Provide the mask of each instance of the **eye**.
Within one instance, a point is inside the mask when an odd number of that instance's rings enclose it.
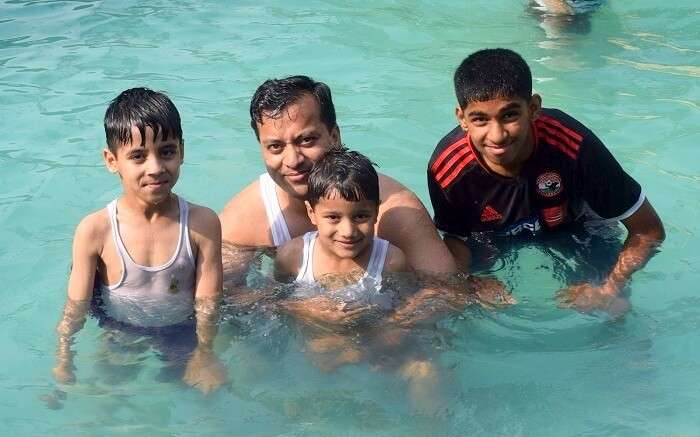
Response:
[[[484,126],[487,122],[487,118],[482,116],[475,116],[470,119],[470,121],[473,125],[478,126]]]
[[[276,154],[280,153],[283,150],[284,146],[280,143],[271,143],[266,146],[267,151],[271,153]]]
[[[520,112],[516,110],[511,110],[513,111],[507,111],[503,116],[504,121],[513,121],[518,119],[520,115]]]
[[[318,136],[314,135],[308,135],[301,137],[299,141],[299,144],[304,145],[310,145],[315,143],[318,138]]]
[[[141,151],[133,151],[128,154],[128,159],[131,160],[137,161],[141,161],[145,159],[145,153]]]
[[[368,213],[360,213],[355,216],[355,221],[358,222],[364,222],[370,219],[370,214]]]
[[[167,146],[162,148],[160,152],[162,157],[171,158],[177,155],[177,150],[176,146]]]
[[[329,221],[330,222],[336,222],[340,220],[340,216],[335,214],[329,214],[325,216],[325,219]]]

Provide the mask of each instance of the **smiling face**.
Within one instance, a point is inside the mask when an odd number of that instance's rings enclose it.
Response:
[[[517,176],[521,166],[529,157],[534,147],[534,140],[531,129],[531,123],[536,117],[539,111],[541,103],[540,97],[536,94],[531,97],[529,102],[521,98],[495,98],[490,100],[470,102],[465,108],[456,107],[456,116],[463,130],[469,133],[472,144],[491,170],[505,176]]]
[[[374,235],[374,227],[377,220],[378,205],[371,200],[349,201],[342,198],[336,193],[320,199],[313,208],[307,202],[307,211],[310,219],[319,231],[317,241],[326,253],[341,259],[354,259],[365,255],[371,248]]]
[[[331,146],[340,143],[340,135],[337,126],[330,130],[321,120],[319,104],[311,94],[305,94],[296,102],[283,109],[278,118],[262,117],[262,123],[257,124],[260,145],[264,161],[268,172],[277,185],[294,198],[304,198],[308,189],[308,174],[314,162],[324,155]]]
[[[173,187],[178,180],[180,167],[183,162],[183,146],[178,139],[171,138],[163,140],[160,131],[158,137],[154,138],[153,128],[147,126],[145,130],[146,137],[142,145],[142,138],[137,126],[131,126],[131,142],[119,145],[114,153],[107,149],[102,152],[106,165],[111,172],[118,173],[121,179],[125,196],[133,197],[147,204],[156,205],[169,197]]]

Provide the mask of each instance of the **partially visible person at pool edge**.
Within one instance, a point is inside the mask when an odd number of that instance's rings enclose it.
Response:
[[[572,223],[596,219],[623,223],[628,232],[623,248],[605,280],[599,284],[588,283],[572,285],[558,294],[560,304],[584,311],[603,309],[611,312],[624,311],[628,302],[619,297],[634,272],[643,267],[665,237],[662,223],[637,182],[625,172],[598,138],[585,126],[561,111],[541,107],[541,96],[532,93],[532,79],[529,67],[519,55],[507,49],[488,49],[476,52],[465,58],[454,74],[454,83],[457,100],[456,115],[459,125],[440,141],[431,158],[427,171],[430,197],[435,211],[434,223],[444,234],[444,240],[462,269],[468,269],[470,264],[469,236],[473,232],[489,232],[502,237],[563,230]]]
[[[54,377],[60,382],[70,383],[75,380],[71,343],[74,335],[83,327],[94,289],[100,302],[100,323],[130,332],[141,332],[146,336],[191,336],[190,356],[184,371],[184,381],[204,392],[215,389],[225,381],[225,371],[212,350],[222,286],[221,229],[217,215],[209,209],[188,202],[172,192],[184,158],[184,143],[178,110],[166,95],[143,88],[125,90],[109,104],[104,121],[107,143],[102,155],[108,170],[119,175],[124,193],[103,209],[86,216],[76,228],[73,244],[72,266],[68,286],[68,299],[58,328],[59,342]]]
[[[236,245],[259,247],[280,246],[291,239],[313,230],[304,202],[308,189],[308,174],[314,162],[326,153],[332,145],[340,144],[341,138],[329,87],[306,76],[292,76],[281,79],[266,80],[256,91],[250,105],[251,125],[259,142],[267,172],[231,199],[220,214],[224,242]],[[449,273],[457,271],[454,260],[436,231],[424,206],[414,193],[390,177],[379,174],[380,204],[375,230],[376,235],[399,247],[405,254],[409,264],[418,271],[437,273]],[[229,266],[225,260],[225,269],[240,270],[241,266]]]

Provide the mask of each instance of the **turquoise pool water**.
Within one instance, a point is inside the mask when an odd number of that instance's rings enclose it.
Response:
[[[700,298],[697,294],[700,277],[700,165],[695,148],[700,137],[700,9],[695,1],[611,0],[569,33],[540,27],[540,17],[522,0],[345,3],[340,1],[237,2],[155,1],[5,1],[0,2],[0,325],[0,425],[3,435],[386,435],[674,435],[697,435],[700,425]],[[447,386],[444,410],[433,416],[416,413],[407,402],[406,387],[395,377],[360,364],[321,374],[302,352],[299,337],[274,320],[225,322],[216,348],[229,369],[230,386],[206,397],[180,384],[155,382],[160,361],[148,352],[131,356],[141,373],[120,384],[108,384],[92,364],[100,352],[100,327],[91,319],[76,340],[78,385],[66,388],[62,409],[50,410],[38,398],[56,388],[50,376],[55,346],[54,329],[63,305],[73,229],[81,217],[119,195],[119,182],[104,170],[99,154],[104,140],[101,121],[107,102],[125,88],[143,85],[168,92],[181,111],[187,143],[186,161],[177,190],[190,200],[218,209],[263,169],[246,113],[251,93],[265,78],[304,73],[329,83],[333,91],[344,141],[379,162],[382,171],[404,182],[428,202],[424,178],[426,162],[437,140],[454,125],[451,73],[466,53],[487,46],[507,46],[520,52],[530,63],[545,106],[560,107],[592,127],[642,185],[665,223],[668,236],[662,250],[632,282],[632,313],[617,323],[556,308],[552,294],[562,286],[550,257],[534,247],[524,247],[496,273],[511,285],[520,303],[498,312],[472,310],[446,319],[427,334]]]

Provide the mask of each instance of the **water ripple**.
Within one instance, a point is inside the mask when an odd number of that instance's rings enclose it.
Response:
[[[10,48],[18,48],[35,46],[39,45],[50,44],[59,41],[67,40],[70,38],[62,36],[48,37],[36,40],[26,41],[31,36],[20,36],[13,38],[4,40],[0,40],[0,50]]]
[[[603,56],[603,58],[609,60],[612,64],[627,65],[639,70],[656,72],[677,75],[693,77],[700,77],[700,67],[691,65],[669,65],[653,63],[646,63],[626,60],[607,56]]]

